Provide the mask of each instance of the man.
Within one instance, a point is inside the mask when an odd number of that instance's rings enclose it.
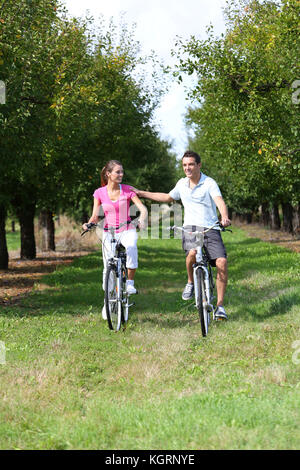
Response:
[[[176,185],[169,193],[156,193],[145,191],[135,190],[139,196],[159,202],[170,203],[181,199],[184,209],[184,226],[189,229],[195,231],[196,226],[208,228],[218,221],[216,206],[221,214],[221,223],[224,227],[229,226],[231,222],[228,216],[228,211],[217,183],[211,178],[201,172],[201,161],[200,157],[197,153],[190,151],[186,151],[182,158],[182,164],[186,177],[179,180]],[[206,247],[211,264],[217,267],[217,278],[216,282],[217,292],[217,306],[215,312],[216,319],[223,320],[227,320],[227,316],[223,304],[228,279],[226,251],[221,237],[220,230],[212,229],[205,234],[204,243]],[[193,275],[193,265],[196,260],[196,250],[186,250],[187,246],[185,238],[183,236],[183,247],[186,252],[186,264],[188,280],[182,295],[183,300],[187,300],[192,299],[194,294]]]

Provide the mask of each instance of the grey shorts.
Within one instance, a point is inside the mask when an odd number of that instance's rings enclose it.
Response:
[[[215,266],[215,260],[219,258],[227,258],[227,254],[221,235],[220,230],[215,230],[213,229],[204,234],[204,247],[210,263],[213,266]],[[187,256],[191,249],[196,249],[195,242],[196,237],[183,232],[182,235],[182,246]],[[184,227],[186,229],[191,231],[195,231],[200,229],[203,230],[203,228],[189,225]]]

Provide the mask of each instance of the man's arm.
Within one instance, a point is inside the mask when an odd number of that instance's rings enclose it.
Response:
[[[144,191],[139,190],[133,187],[132,186],[132,190],[140,197],[152,200],[158,202],[170,203],[174,201],[174,199],[167,193],[152,192]]]
[[[231,221],[229,218],[228,214],[228,210],[224,200],[221,196],[216,196],[214,199],[214,201],[220,213],[221,217],[221,224],[225,227],[231,225]]]

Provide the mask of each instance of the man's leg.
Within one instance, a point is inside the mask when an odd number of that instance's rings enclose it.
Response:
[[[217,294],[217,306],[223,306],[224,298],[228,279],[227,260],[226,258],[217,258],[216,260],[217,276],[216,282]]]
[[[188,277],[188,281],[186,285],[182,294],[182,299],[185,300],[190,300],[193,298],[194,294],[194,289],[193,268],[193,264],[195,263],[196,259],[196,251],[194,250],[190,250],[186,257],[186,266]]]
[[[190,250],[190,251],[186,257],[186,266],[188,278],[188,283],[194,284],[193,273],[193,265],[196,261],[196,250]]]

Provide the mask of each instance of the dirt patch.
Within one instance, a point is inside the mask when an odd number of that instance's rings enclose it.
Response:
[[[21,260],[19,257],[19,252],[10,252],[9,271],[0,270],[0,305],[6,306],[16,304],[33,289],[35,282],[40,280],[44,274],[48,274],[56,270],[58,266],[71,264],[75,258],[89,254],[91,251],[80,251],[76,252],[42,252],[37,254],[37,258],[33,260]],[[43,285],[44,289],[49,286]],[[41,285],[39,285],[39,290],[41,290]]]
[[[300,240],[299,236],[294,236],[286,232],[278,230],[271,230],[264,227],[258,224],[243,224],[238,222],[234,222],[233,225],[240,226],[245,232],[249,237],[258,238],[264,241],[272,243],[286,248],[299,253],[300,251]]]

